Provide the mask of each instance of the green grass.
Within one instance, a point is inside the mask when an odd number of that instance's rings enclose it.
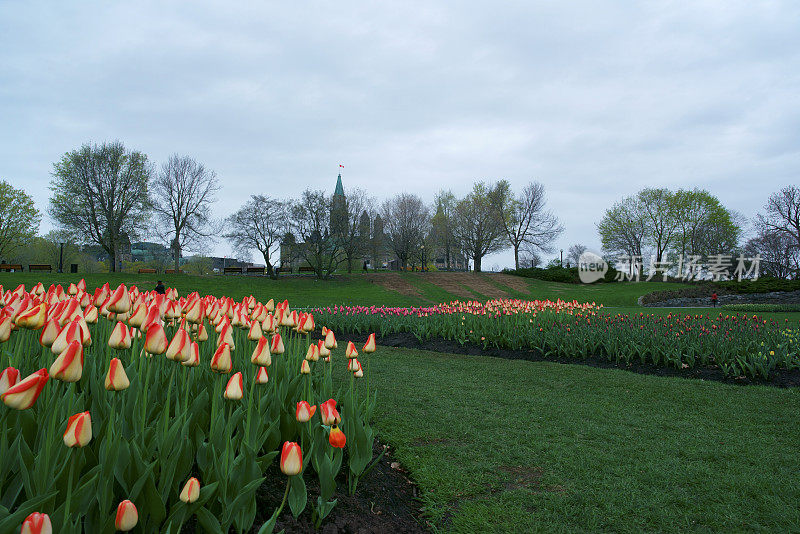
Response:
[[[649,532],[766,530],[787,532],[800,530],[800,489],[797,459],[800,455],[800,390],[763,387],[743,387],[695,380],[638,375],[623,371],[541,362],[524,362],[381,347],[372,357],[371,376],[380,396],[375,422],[383,438],[396,447],[396,456],[422,488],[422,499],[431,520],[442,530],[458,532],[553,531],[576,532]]]

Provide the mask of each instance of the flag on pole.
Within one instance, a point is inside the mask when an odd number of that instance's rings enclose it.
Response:
[[[339,168],[342,168],[343,170],[344,166],[340,164],[339,164]]]

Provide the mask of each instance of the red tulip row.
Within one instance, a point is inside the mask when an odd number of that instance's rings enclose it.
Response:
[[[83,280],[65,290],[60,286],[0,290],[0,427],[0,531],[47,532],[99,532],[127,531],[139,525],[144,532],[176,531],[192,515],[207,532],[249,531],[256,519],[256,491],[269,475],[269,466],[280,452],[280,471],[288,477],[283,501],[261,529],[270,533],[286,502],[297,517],[308,503],[303,473],[312,472],[319,478],[320,494],[311,505],[313,518],[319,525],[335,506],[336,478],[341,470],[346,447],[348,490],[354,492],[360,478],[371,467],[374,433],[369,423],[376,402],[366,382],[364,395],[356,380],[364,376],[356,347],[348,342],[345,354],[349,387],[337,387],[333,372],[346,369],[335,364],[338,345],[333,331],[323,327],[321,339],[311,341],[316,328],[314,314],[291,311],[287,301],[262,303],[250,296],[241,302],[194,293],[182,298],[172,289],[162,296],[122,285],[113,290],[107,284],[89,293]],[[376,350],[374,334],[362,349],[368,355]],[[53,437],[61,432],[63,447]]]

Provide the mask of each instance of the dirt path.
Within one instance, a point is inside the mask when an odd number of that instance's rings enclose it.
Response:
[[[412,296],[421,296],[420,292],[417,287],[411,284],[405,279],[397,273],[387,272],[389,273],[371,274],[366,274],[365,276],[367,280],[389,290],[397,292],[403,295]]]
[[[471,273],[439,272],[427,272],[414,274],[423,280],[434,284],[453,294],[465,299],[473,300],[479,297],[470,291],[470,289],[476,292],[491,298],[500,298],[507,297],[508,293],[488,281],[485,274]]]

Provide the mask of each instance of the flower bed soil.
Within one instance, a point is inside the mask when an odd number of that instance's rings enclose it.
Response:
[[[277,522],[273,532],[331,534],[411,533],[429,532],[429,524],[422,517],[421,505],[417,499],[418,489],[394,459],[390,448],[376,441],[373,452],[375,458],[386,447],[387,451],[373,469],[359,482],[354,496],[348,495],[346,470],[342,469],[337,480],[337,505],[324,521],[319,529],[315,528],[312,520],[311,503],[316,501],[319,491],[317,477],[307,477],[308,506],[295,520],[292,515],[287,504]],[[251,533],[257,533],[263,523],[267,521],[280,504],[285,488],[286,476],[281,473],[276,459],[264,475],[268,478],[257,491],[258,512]],[[192,534],[203,530],[197,528],[196,519],[192,518],[181,531],[185,534]]]
[[[548,361],[565,364],[585,365],[600,368],[620,369],[637,373],[661,376],[672,376],[695,379],[710,380],[739,385],[759,384],[780,387],[800,387],[800,370],[776,370],[769,380],[745,377],[725,377],[719,366],[701,366],[679,369],[637,362],[630,363],[609,361],[605,356],[597,355],[586,358],[561,358],[544,355],[535,350],[514,350],[491,348],[485,348],[472,344],[461,345],[454,341],[438,338],[420,341],[412,333],[396,333],[377,337],[377,344],[385,346],[416,349],[447,353],[488,356],[509,359],[517,359],[533,361]],[[341,332],[342,337],[351,340],[358,346],[366,341],[367,334]]]

